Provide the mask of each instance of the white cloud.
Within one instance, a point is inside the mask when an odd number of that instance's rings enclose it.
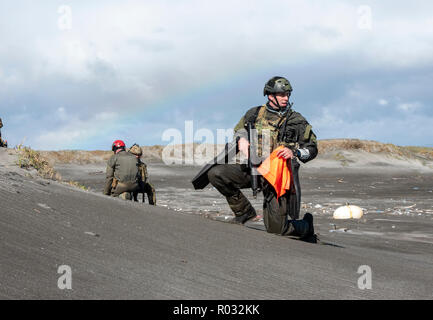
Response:
[[[57,114],[58,118],[62,121],[66,121],[68,120],[68,116],[64,107],[59,107],[57,110]]]
[[[414,146],[421,145],[426,145],[433,146],[431,140],[427,141],[426,138],[431,136],[431,123],[433,123],[433,117],[414,115],[409,115],[404,118],[395,118],[391,116],[379,118],[379,119],[374,118],[358,121],[348,120],[333,114],[326,112],[323,120],[319,120],[315,119],[311,122],[319,140],[320,139],[353,138],[378,141],[386,143],[393,143],[397,145],[410,145]]]
[[[415,113],[413,111],[422,109],[423,104],[419,101],[407,102],[397,102],[402,99],[398,97],[392,98],[398,103],[392,104],[393,108],[377,108],[378,104],[383,106],[391,104],[388,100],[380,97],[381,91],[388,88],[384,87],[367,89],[361,86],[357,86],[353,87],[349,86],[346,91],[337,98],[322,106],[309,120],[319,139],[344,138],[354,138],[387,142],[403,145],[431,145],[431,139],[427,139],[431,134],[428,122],[433,123],[433,119],[432,115]],[[403,118],[399,110],[406,113]]]
[[[68,113],[62,107],[58,109],[58,115],[64,122],[62,126],[46,126],[43,131],[32,138],[32,147],[38,149],[44,149],[49,150],[61,148],[62,149],[66,148],[69,149],[80,145],[90,138],[95,136],[107,133],[116,121],[118,115],[115,113],[106,112],[98,113],[87,119],[82,120],[75,115]],[[117,126],[121,128],[122,124]]]
[[[24,1],[19,4],[5,1],[0,4],[0,18],[2,22],[0,56],[0,101],[8,101],[8,108],[21,112],[27,104],[30,111],[36,109],[51,112],[60,125],[49,131],[41,123],[37,133],[44,132],[37,140],[38,147],[44,148],[68,145],[85,136],[102,136],[105,128],[94,126],[93,121],[100,121],[113,126],[116,113],[131,114],[161,103],[175,104],[177,96],[217,83],[229,81],[240,74],[255,74],[271,69],[287,69],[324,63],[329,57],[350,59],[351,63],[339,67],[347,73],[339,81],[354,81],[365,72],[378,69],[405,70],[427,68],[433,66],[433,17],[433,1],[421,1],[415,6],[405,1],[382,1],[371,4],[372,30],[359,29],[359,1],[336,0],[323,2],[294,0],[246,1],[148,1],[128,0],[120,2],[107,0],[103,2],[71,2],[72,16],[72,29],[63,31],[58,28],[59,3],[55,1],[38,2]],[[396,105],[397,110],[408,112],[422,109],[418,103],[396,101],[387,93],[365,97],[373,85],[358,85],[342,93],[335,101],[344,117],[355,117],[365,105]],[[82,116],[73,117],[75,125],[68,118],[75,114]],[[412,101],[412,97],[404,97],[404,101]],[[333,104],[324,106],[332,111]],[[327,118],[335,123],[342,120]],[[419,87],[415,80],[414,87]]]
[[[419,109],[422,105],[421,103],[417,102],[414,102],[410,103],[404,103],[398,104],[397,108],[402,111],[409,112],[415,111],[415,110]]]
[[[380,99],[376,102],[380,105],[383,106],[385,106],[389,104],[387,100],[385,99]]]
[[[118,117],[119,116],[118,113],[114,112],[103,112],[96,114],[94,118],[95,118],[95,121],[115,121]]]
[[[16,34],[2,33],[3,43],[13,43],[17,49],[32,52],[32,62],[31,71],[34,77],[61,74],[80,80],[89,79],[94,82],[95,71],[88,68],[96,61],[101,61],[116,74],[120,82],[140,79],[147,85],[157,88],[166,77],[160,75],[161,71],[172,73],[169,78],[184,89],[201,82],[203,76],[214,79],[225,76],[229,73],[248,69],[254,65],[258,68],[265,66],[270,62],[294,65],[312,60],[325,54],[358,56],[359,65],[397,65],[401,66],[426,64],[433,61],[432,20],[429,16],[400,15],[384,7],[372,6],[374,26],[372,31],[367,33],[357,29],[358,13],[358,4],[339,1],[330,1],[326,3],[274,0],[265,2],[261,1],[213,2],[199,1],[167,2],[157,1],[143,2],[139,1],[109,2],[100,5],[80,3],[71,3],[73,26],[71,31],[62,31],[57,28],[57,7],[50,3],[35,9],[31,21],[32,28],[26,28],[15,15],[28,17],[19,6],[14,7],[13,14],[4,12],[2,19],[10,27],[18,30],[18,34],[23,41],[17,44]],[[37,63],[43,63],[43,67],[38,67]],[[394,4],[393,10],[400,5]],[[425,2],[427,8],[432,6]]]

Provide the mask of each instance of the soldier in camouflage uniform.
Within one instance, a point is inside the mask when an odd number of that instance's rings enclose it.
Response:
[[[6,147],[7,149],[7,141],[2,140],[1,133],[1,129],[0,131],[0,147]],[[3,126],[3,124],[1,118],[0,119],[0,130]]]
[[[138,201],[138,193],[143,193],[143,203],[144,201],[144,195],[146,192],[148,199],[150,205],[156,205],[156,196],[154,187],[150,184],[146,164],[141,161],[142,151],[141,147],[137,144],[134,144],[129,151],[130,153],[136,156],[139,175],[139,180],[138,178],[139,186],[139,190],[134,193],[134,201]]]
[[[116,140],[111,147],[114,154],[107,162],[106,175],[106,181],[103,194],[116,197],[120,197],[126,200],[132,200],[132,194],[140,189],[137,179],[139,173],[138,171],[137,160],[135,156],[125,150],[125,143],[120,140]]]
[[[267,104],[252,108],[246,112],[234,129],[234,139],[238,139],[238,149],[247,156],[249,144],[246,127],[249,122],[253,123],[258,133],[258,155],[264,159],[275,149],[280,146],[286,147],[279,151],[279,156],[289,161],[292,169],[293,183],[291,189],[277,200],[276,193],[274,189],[264,178],[260,176],[264,198],[263,209],[265,227],[268,232],[283,235],[291,235],[303,238],[309,238],[314,235],[313,218],[310,213],[306,213],[303,219],[299,220],[301,190],[299,182],[298,170],[300,165],[297,159],[304,163],[314,159],[318,153],[316,138],[311,126],[301,114],[293,110],[289,100],[292,88],[288,80],[282,77],[274,77],[265,84],[264,95],[268,97]],[[232,222],[242,224],[256,216],[255,210],[249,201],[239,189],[251,187],[251,177],[246,164],[220,164],[214,166],[208,173],[209,182],[226,197],[227,201],[235,216]],[[269,150],[261,150],[263,140],[270,142]]]

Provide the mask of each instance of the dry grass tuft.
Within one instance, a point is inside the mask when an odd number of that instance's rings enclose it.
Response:
[[[32,168],[36,169],[39,175],[44,178],[59,181],[61,181],[61,175],[55,171],[50,163],[42,153],[50,155],[50,154],[54,153],[59,157],[56,159],[60,159],[63,161],[70,161],[74,157],[70,157],[70,153],[56,152],[40,152],[33,150],[29,147],[25,147],[19,144],[16,148],[18,155],[18,166],[27,169]],[[64,183],[77,188],[87,191],[90,189],[83,185],[73,180]],[[97,156],[101,156],[98,153]]]
[[[419,157],[433,160],[433,148],[421,147],[405,147],[397,146],[393,144],[386,144],[374,141],[354,139],[331,139],[329,140],[322,140],[318,141],[319,154],[323,154],[334,151],[339,150],[362,150],[366,152],[373,153],[385,153],[391,155],[410,158]]]
[[[102,162],[107,161],[113,152],[96,150],[96,151],[65,150],[63,151],[42,151],[40,152],[51,165],[62,163],[86,164]]]
[[[73,180],[66,182],[66,184],[67,184],[74,187],[78,188],[82,190],[87,191],[89,190],[89,188],[75,181],[71,181]]]
[[[60,174],[56,172],[46,159],[37,151],[33,150],[29,147],[25,147],[19,144],[16,148],[18,152],[18,163],[17,163],[19,167],[28,169],[33,168],[37,170],[38,174],[44,178],[55,180],[61,180]]]
[[[403,148],[409,151],[420,155],[428,159],[433,159],[433,148],[425,147],[408,146]]]

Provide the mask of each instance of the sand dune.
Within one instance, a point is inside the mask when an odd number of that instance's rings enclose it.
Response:
[[[336,139],[332,140],[321,140],[318,142],[319,154],[316,159],[307,165],[317,167],[329,167],[333,168],[344,167],[357,167],[361,168],[376,167],[380,167],[386,169],[390,167],[413,168],[421,170],[428,170],[433,169],[433,148],[413,147],[402,147],[373,141],[369,141],[354,139]],[[71,150],[65,150],[61,151],[41,151],[42,156],[48,160],[52,165],[65,164],[86,164],[106,162],[112,154],[111,151],[93,151]],[[147,162],[162,162],[162,155],[164,147],[159,145],[153,146],[143,146],[143,159]],[[199,158],[202,162],[210,160],[223,149],[224,145],[206,145],[213,153]],[[172,147],[185,158],[185,145],[177,145]],[[199,145],[194,143],[193,148],[195,151]]]

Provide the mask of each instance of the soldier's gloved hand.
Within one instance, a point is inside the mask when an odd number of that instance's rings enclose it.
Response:
[[[292,150],[286,147],[284,147],[284,148],[278,151],[277,154],[278,157],[281,157],[287,160],[287,159],[291,159],[294,158],[294,154],[293,154]]]
[[[248,141],[244,138],[240,138],[238,142],[238,147],[241,152],[247,157],[248,157],[249,151],[249,145],[250,145]]]

